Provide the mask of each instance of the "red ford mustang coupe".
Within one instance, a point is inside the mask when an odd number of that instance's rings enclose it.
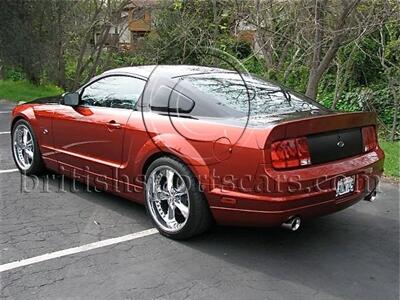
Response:
[[[11,130],[14,161],[23,174],[33,175],[49,169],[135,201],[145,204],[152,221],[162,234],[175,239],[184,239],[203,232],[214,222],[219,224],[253,226],[272,226],[281,225],[292,230],[298,230],[301,220],[334,212],[352,205],[362,199],[371,200],[375,198],[375,190],[383,170],[384,154],[377,143],[375,115],[367,112],[353,113],[334,112],[307,98],[276,84],[250,75],[222,69],[194,66],[145,66],[116,69],[106,72],[94,78],[75,92],[55,97],[39,99],[16,107],[13,111]]]

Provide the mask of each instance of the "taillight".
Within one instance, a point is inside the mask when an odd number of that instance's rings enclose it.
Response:
[[[302,166],[311,165],[311,160],[307,140],[304,136],[300,138],[288,139],[286,140],[275,142],[271,145],[271,154],[272,166],[277,169],[292,168]]]
[[[364,152],[367,152],[376,149],[378,145],[377,142],[376,132],[374,126],[370,126],[366,127],[363,127],[362,130],[362,136],[363,140]]]

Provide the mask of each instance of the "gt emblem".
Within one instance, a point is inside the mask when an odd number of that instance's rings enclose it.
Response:
[[[345,144],[343,144],[345,143],[341,140],[337,142],[337,146],[340,148],[343,148]]]

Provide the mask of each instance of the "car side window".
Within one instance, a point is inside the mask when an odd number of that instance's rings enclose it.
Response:
[[[144,80],[127,76],[116,75],[102,78],[85,87],[81,93],[81,105],[88,106],[93,106],[117,108],[133,109],[143,90],[146,82]]]

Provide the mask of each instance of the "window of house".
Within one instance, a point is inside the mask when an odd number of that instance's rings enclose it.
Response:
[[[135,8],[132,13],[132,20],[141,20],[145,18],[145,12],[144,8],[137,7],[139,8]]]

